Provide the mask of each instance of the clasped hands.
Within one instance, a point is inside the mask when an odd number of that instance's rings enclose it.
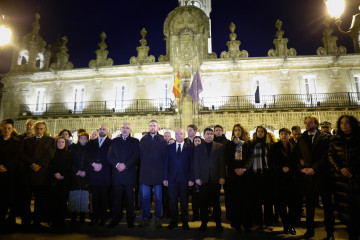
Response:
[[[94,171],[98,172],[101,171],[102,167],[102,164],[100,163],[95,163],[93,164],[94,170]]]

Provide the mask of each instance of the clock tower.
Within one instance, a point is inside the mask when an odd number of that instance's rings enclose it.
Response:
[[[212,48],[211,29],[211,21],[210,14],[212,10],[211,5],[211,0],[179,0],[179,5],[182,6],[191,5],[199,8],[205,12],[208,17],[209,18],[210,36],[208,39],[208,53],[212,53]]]

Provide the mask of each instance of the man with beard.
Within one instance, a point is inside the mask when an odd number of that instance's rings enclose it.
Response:
[[[111,166],[109,162],[107,157],[110,146],[112,141],[107,137],[107,133],[108,129],[105,125],[101,125],[99,129],[99,137],[89,142],[89,155],[92,160],[92,167],[90,170],[90,181],[92,197],[93,211],[93,217],[90,223],[92,225],[99,223],[99,226],[104,226],[105,224],[107,207],[108,203],[109,188],[111,183]]]
[[[154,193],[155,207],[154,216],[155,214],[155,225],[157,229],[162,228],[161,218],[162,216],[162,193],[163,171],[164,162],[166,154],[166,148],[167,144],[162,135],[158,134],[158,124],[156,120],[152,120],[149,124],[149,132],[141,139],[140,144],[140,176],[139,180],[140,184],[140,189],[142,196],[142,215],[143,219],[139,226],[140,228],[147,227],[149,224],[151,203],[151,190],[153,189]]]
[[[29,119],[26,121],[25,128],[25,133],[24,133],[21,135],[19,135],[19,139],[22,140],[23,140],[27,137],[33,137],[35,135],[34,124],[35,126],[35,121],[31,119]]]
[[[307,230],[303,238],[310,238],[314,236],[314,219],[315,207],[318,202],[318,196],[320,194],[324,208],[324,215],[325,229],[327,233],[327,239],[334,239],[334,218],[331,194],[330,169],[330,165],[328,159],[329,140],[327,135],[318,130],[319,125],[319,121],[317,117],[313,115],[305,116],[304,122],[306,130],[302,135],[299,140],[295,150],[295,158],[302,176],[301,175],[304,188],[306,211],[307,214],[306,219],[306,224]]]

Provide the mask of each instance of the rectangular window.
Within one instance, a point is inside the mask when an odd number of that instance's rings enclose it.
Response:
[[[75,88],[74,97],[74,110],[77,111],[83,111],[84,103],[84,87],[77,87],[79,88]]]
[[[37,89],[36,92],[36,101],[35,112],[43,112],[45,109],[45,89]]]
[[[115,109],[124,109],[125,107],[125,86],[116,86],[115,101]]]
[[[315,99],[312,99],[312,94],[315,94],[316,92],[316,76],[310,75],[306,75],[308,76],[304,76],[303,78],[305,86],[306,101],[309,103],[310,102]]]
[[[358,76],[356,76],[355,79],[355,86],[357,98],[358,101],[360,101],[360,86],[359,79],[360,77]]]

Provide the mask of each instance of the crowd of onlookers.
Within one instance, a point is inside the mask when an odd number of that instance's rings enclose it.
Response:
[[[185,129],[175,129],[175,140],[169,131],[160,136],[157,120],[149,121],[149,131],[144,133],[140,140],[131,136],[131,124],[125,121],[121,127],[121,134],[112,140],[105,125],[89,134],[83,129],[79,129],[76,143],[71,141],[72,133],[65,128],[55,138],[48,135],[46,122],[27,120],[25,133],[19,134],[14,128],[14,120],[9,118],[1,121],[0,150],[0,232],[11,231],[16,227],[16,217],[20,217],[22,231],[44,230],[46,221],[53,230],[61,230],[65,225],[65,219],[69,217],[71,224],[84,223],[89,218],[88,224],[113,228],[121,221],[125,208],[127,226],[133,229],[136,215],[142,216],[139,228],[148,227],[153,217],[156,228],[162,228],[162,218],[170,218],[168,229],[177,228],[180,221],[182,230],[189,230],[189,221],[201,221],[200,231],[206,231],[210,217],[216,222],[216,231],[222,232],[220,197],[221,187],[224,191],[226,215],[235,231],[273,230],[274,222],[280,216],[284,234],[296,235],[296,229],[299,225],[304,205],[306,210],[306,232],[303,238],[314,237],[314,213],[320,199],[324,212],[324,224],[328,239],[334,239],[335,209],[341,222],[346,225],[350,239],[358,239],[360,228],[360,135],[359,121],[352,115],[340,116],[332,133],[329,121],[320,123],[316,116],[310,115],[304,118],[305,131],[301,133],[301,127],[280,128],[278,140],[265,126],[258,126],[250,139],[248,131],[240,124],[235,124],[232,130],[231,139],[226,139],[222,125],[204,129],[201,136],[196,136],[198,129],[193,123]],[[192,217],[188,217],[188,204],[190,200],[192,208]],[[154,202],[153,215],[150,207]],[[31,206],[32,199],[34,203],[33,212]],[[106,223],[108,216],[112,220]]]

